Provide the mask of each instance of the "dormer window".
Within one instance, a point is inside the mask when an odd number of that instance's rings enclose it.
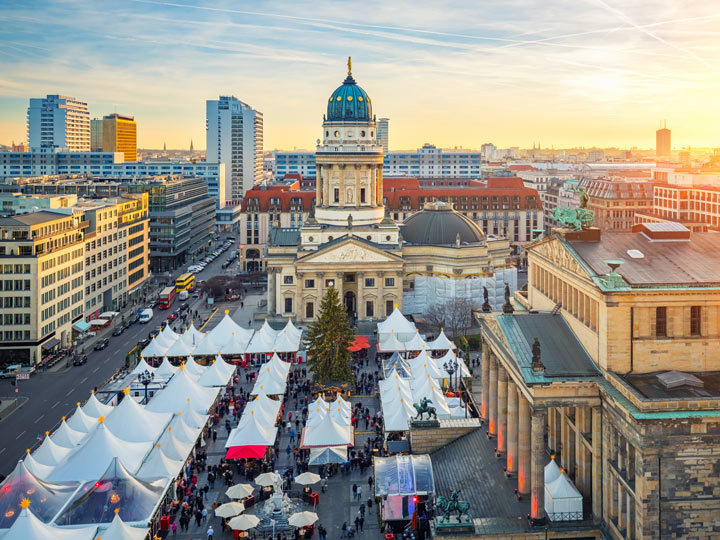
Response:
[[[366,135],[366,133],[363,129],[360,133],[361,138],[362,137],[365,137]]]

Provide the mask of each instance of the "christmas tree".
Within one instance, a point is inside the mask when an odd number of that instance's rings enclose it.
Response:
[[[321,304],[319,314],[315,321],[311,324],[306,338],[308,355],[307,363],[313,374],[314,381],[319,384],[325,384],[329,382],[348,383],[352,381],[353,377],[351,366],[352,357],[348,348],[353,342],[355,335],[350,325],[345,307],[341,303],[336,289],[332,287],[326,291]]]

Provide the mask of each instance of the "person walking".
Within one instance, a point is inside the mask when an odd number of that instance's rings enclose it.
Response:
[[[207,531],[207,536],[208,540],[213,540],[214,531],[212,526],[209,526],[208,530]]]
[[[173,522],[171,527],[173,536],[176,536],[177,534],[177,522],[173,521]]]

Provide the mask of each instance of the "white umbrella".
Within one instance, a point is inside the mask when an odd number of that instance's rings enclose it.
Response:
[[[226,490],[226,494],[229,498],[234,499],[241,499],[246,497],[252,494],[253,490],[252,486],[245,484],[237,484],[232,486]]]
[[[237,516],[233,518],[228,522],[228,526],[232,529],[237,530],[247,530],[256,527],[260,521],[258,517],[254,515],[249,514],[247,515],[243,515]]]
[[[304,485],[309,485],[314,484],[320,481],[321,477],[317,474],[310,472],[305,472],[295,477],[295,482]]]
[[[257,484],[264,487],[269,486],[274,486],[278,479],[277,473],[271,472],[266,472],[268,473],[263,473],[257,476],[254,481]]]
[[[235,516],[241,513],[245,508],[243,504],[238,502],[231,502],[222,505],[215,509],[215,515],[219,517],[226,518]]]
[[[315,523],[318,519],[318,515],[313,512],[304,511],[302,512],[296,513],[290,516],[288,523],[293,526],[300,527],[309,526]]]

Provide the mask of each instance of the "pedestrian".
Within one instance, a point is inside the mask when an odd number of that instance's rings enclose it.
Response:
[[[202,521],[205,522],[207,521],[207,515],[208,513],[207,508],[203,508],[202,513]]]
[[[358,530],[359,530],[360,526],[360,517],[361,516],[357,515],[354,521],[355,525],[355,529]]]
[[[357,484],[353,484],[352,487],[353,500],[357,499],[358,488]]]
[[[364,517],[362,514],[359,518],[359,530],[362,532],[364,529]]]
[[[364,518],[365,512],[365,503],[362,503],[360,506],[359,510],[362,517]]]
[[[346,538],[347,536],[347,522],[342,523],[341,532],[340,538]]]
[[[176,536],[177,534],[177,522],[173,521],[173,522],[171,527],[173,536]]]
[[[213,537],[214,531],[211,525],[208,529],[207,534],[207,536],[208,540],[213,540]]]
[[[217,439],[217,430],[213,429],[213,433],[212,435],[213,441],[214,443]]]
[[[362,493],[362,489],[363,488],[359,487],[357,489],[356,499],[359,500],[361,499]]]

